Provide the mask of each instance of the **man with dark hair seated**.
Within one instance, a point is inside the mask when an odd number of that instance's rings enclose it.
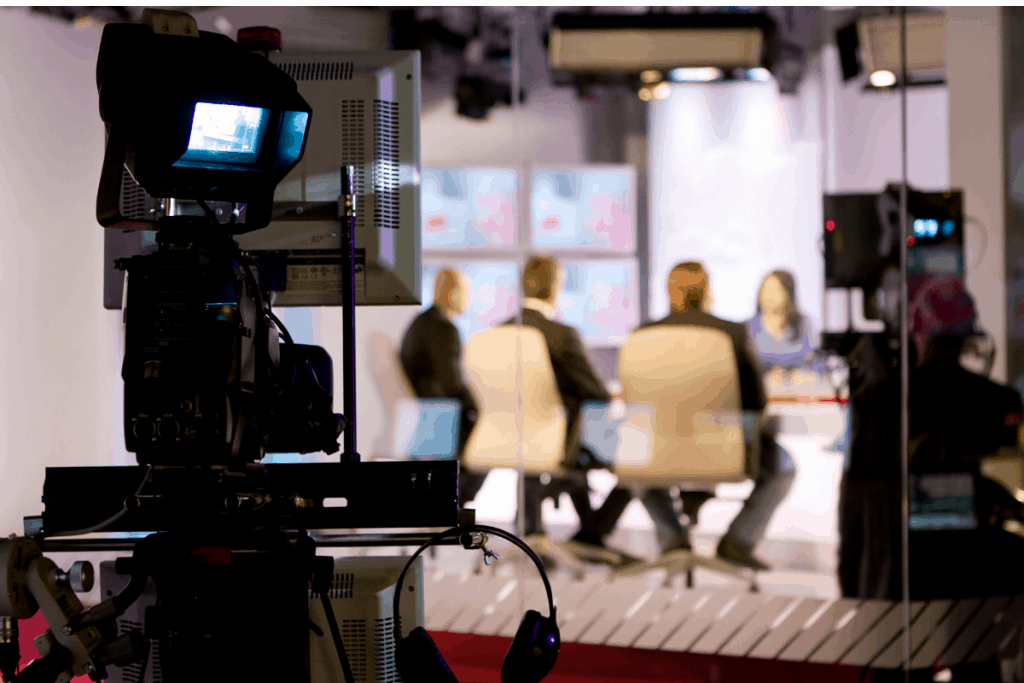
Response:
[[[689,325],[715,329],[726,333],[731,340],[738,373],[741,408],[745,413],[761,414],[767,404],[761,367],[744,325],[716,318],[705,311],[708,303],[708,276],[700,262],[683,262],[674,267],[668,278],[668,290],[672,311],[665,319],[640,326]],[[791,487],[795,474],[791,467],[784,467],[782,454],[775,440],[776,424],[766,421],[759,431],[760,466],[754,489],[718,546],[717,555],[726,562],[758,570],[765,570],[769,567],[753,556],[752,551],[763,535],[773,512]],[[696,522],[696,510],[710,495],[703,492],[681,492],[682,511],[689,522],[684,526],[668,489],[653,488],[642,493],[641,500],[655,524],[659,544],[663,554],[676,550],[690,550],[689,525]],[[604,537],[611,533],[632,496],[628,489],[616,488],[573,540],[602,546]]]
[[[569,470],[579,470],[594,466],[596,462],[592,455],[580,446],[580,407],[587,401],[609,402],[611,396],[591,365],[579,334],[575,329],[557,321],[555,305],[564,275],[557,261],[551,256],[535,255],[528,259],[522,274],[523,301],[521,324],[538,330],[544,337],[561,400],[566,413],[567,425],[563,466]],[[541,531],[540,502],[548,494],[557,495],[562,485],[558,482],[542,486],[538,478],[528,477],[525,483],[526,503],[524,513],[526,524],[525,535],[532,535]],[[582,524],[586,525],[590,514],[589,491],[585,483],[585,472],[581,472],[579,486],[568,486],[568,492]],[[516,325],[521,319],[511,318],[502,325]]]

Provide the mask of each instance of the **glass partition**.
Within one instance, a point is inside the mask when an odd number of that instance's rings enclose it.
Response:
[[[977,570],[984,553],[1013,553],[1019,527],[1018,392],[987,381],[1017,382],[1008,333],[1020,316],[1002,279],[1018,280],[996,207],[1004,204],[990,160],[1003,158],[1002,120],[970,113],[962,102],[1001,102],[997,77],[971,78],[966,45],[997,41],[1015,13],[964,14],[959,10],[813,7],[717,12],[745,26],[767,22],[775,33],[760,63],[585,67],[566,49],[581,27],[700,23],[702,12],[632,8],[466,10],[485,48],[482,61],[464,63],[456,100],[424,112],[423,174],[424,292],[431,292],[446,266],[461,272],[471,297],[464,311],[452,318],[463,347],[462,373],[477,403],[477,418],[459,456],[465,472],[484,472],[473,498],[478,518],[526,534],[556,572],[642,578],[686,591],[714,587],[798,599],[777,626],[802,615],[790,656],[826,662],[826,637],[850,645],[831,660],[871,671],[876,681],[922,675],[987,676],[1011,648],[982,619],[1009,612],[991,599],[1021,593],[1008,575]],[[411,455],[430,407],[418,406],[400,426]],[[964,627],[980,633],[955,664],[939,658]],[[498,85],[508,99],[482,97],[483,81]],[[532,591],[522,581],[515,590],[525,602]],[[983,155],[969,141],[990,140]]]

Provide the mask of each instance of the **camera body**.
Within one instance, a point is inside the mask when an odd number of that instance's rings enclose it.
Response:
[[[266,452],[336,452],[344,418],[332,412],[332,362],[322,348],[279,341],[280,331],[264,309],[266,299],[253,268],[245,261],[231,237],[209,233],[207,222],[182,218],[158,233],[159,250],[154,254],[125,259],[117,265],[128,272],[123,313],[124,434],[127,450],[136,453],[139,464],[168,465],[239,465],[260,460]]]
[[[97,220],[108,229],[157,229],[158,252],[119,260],[116,267],[127,272],[122,323],[125,441],[141,465],[240,467],[261,460],[266,452],[336,452],[345,419],[333,412],[331,357],[320,348],[295,344],[271,311],[268,283],[261,281],[258,264],[240,251],[232,236],[262,228],[270,222],[275,185],[303,158],[312,109],[298,92],[295,81],[264,57],[223,36],[199,31],[193,18],[177,12],[146,12],[143,25],[108,25],[104,30],[97,67],[100,113],[107,129],[107,143],[97,203]],[[144,221],[130,220],[122,213],[125,170],[157,209]],[[143,82],[162,83],[158,88],[138,87]]]

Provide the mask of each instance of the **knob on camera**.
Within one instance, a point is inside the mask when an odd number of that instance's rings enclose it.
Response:
[[[88,593],[93,589],[95,580],[95,574],[93,566],[90,561],[75,561],[67,572],[58,571],[56,578],[57,583],[69,587],[76,593]]]

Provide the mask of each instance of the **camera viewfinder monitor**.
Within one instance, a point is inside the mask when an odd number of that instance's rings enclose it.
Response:
[[[205,165],[212,163],[250,163],[256,160],[261,149],[270,112],[264,108],[209,102],[196,102],[186,151],[174,165],[178,166]]]
[[[270,60],[297,83],[298,92],[314,112],[284,111],[276,151],[279,161],[292,163],[302,151],[303,135],[308,123],[304,155],[276,187],[270,223],[264,228],[234,236],[240,247],[253,255],[269,285],[274,306],[342,306],[342,268],[346,258],[343,224],[338,218],[337,202],[341,192],[341,167],[354,166],[357,198],[356,245],[356,305],[421,304],[420,139],[420,56],[414,51],[288,53],[271,54]],[[268,134],[268,109],[213,101],[198,101],[193,109],[186,153],[175,162],[180,168],[241,169],[260,157]],[[154,232],[106,230],[104,307],[121,308],[124,275],[113,267],[114,259],[155,252]],[[202,207],[187,201],[167,203],[146,194],[125,169],[121,180],[120,211],[128,218],[143,221],[159,211],[201,215]]]

